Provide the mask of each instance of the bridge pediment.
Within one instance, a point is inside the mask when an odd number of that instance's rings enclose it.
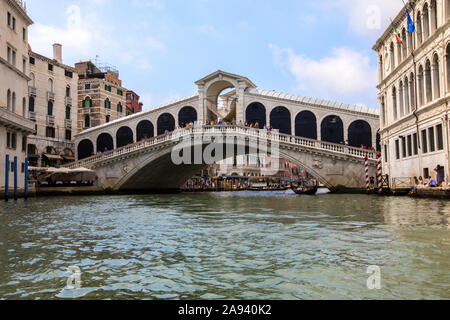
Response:
[[[201,86],[205,86],[209,83],[212,83],[218,81],[226,81],[230,82],[234,84],[240,83],[244,83],[246,87],[255,88],[257,87],[252,81],[247,78],[246,77],[230,73],[220,70],[208,75],[201,79],[195,82],[196,85],[200,87]]]

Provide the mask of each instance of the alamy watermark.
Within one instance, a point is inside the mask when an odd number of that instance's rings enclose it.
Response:
[[[367,288],[370,290],[380,290],[381,288],[381,279],[382,281],[381,274],[381,268],[378,266],[369,266],[367,269],[366,273],[371,275],[370,276],[367,280]]]

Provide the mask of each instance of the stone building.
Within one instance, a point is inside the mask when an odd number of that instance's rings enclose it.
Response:
[[[120,80],[118,71],[108,67],[98,67],[90,61],[86,61],[75,64],[75,67],[79,76],[78,87],[78,132],[110,122],[126,116],[126,95],[127,89],[122,87],[122,81]]]
[[[53,58],[51,59],[31,51],[29,53],[30,58],[29,83],[29,94],[28,115],[29,119],[35,122],[36,133],[28,138],[28,154],[31,166],[49,166],[74,161],[74,146],[72,139],[76,132],[76,122],[77,116],[76,99],[73,105],[73,99],[77,97],[78,76],[74,68],[63,64],[62,57],[62,46],[58,44],[53,44]]]
[[[383,152],[383,169],[392,179],[417,177],[422,176],[426,179],[431,176],[435,177],[434,168],[439,165],[444,167],[447,183],[449,178],[450,157],[449,136],[450,58],[450,0],[419,0],[407,2],[407,6],[417,28],[411,35],[408,31],[406,10],[402,9],[393,22],[402,39],[404,46],[396,42],[391,25],[378,40],[373,48],[378,53],[379,96],[381,119],[381,141]]]
[[[0,188],[5,188],[5,176],[6,154],[12,163],[17,156],[17,168],[18,188],[23,190],[24,184],[24,177],[27,146],[27,136],[34,132],[34,123],[25,118],[27,102],[29,77],[28,76],[28,28],[33,22],[27,14],[25,5],[21,1],[11,0],[0,0],[0,122]],[[13,188],[14,170],[14,165],[10,162],[9,177],[9,187]]]

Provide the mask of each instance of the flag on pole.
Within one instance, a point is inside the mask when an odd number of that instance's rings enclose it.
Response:
[[[403,47],[406,47],[402,40],[401,41],[401,37],[400,35],[396,29],[392,21],[392,26],[394,31],[395,39],[396,37],[396,42],[402,44]]]
[[[415,29],[415,26],[413,21],[408,10],[405,5],[405,7],[407,14],[407,19],[408,31],[410,34],[414,33]]]

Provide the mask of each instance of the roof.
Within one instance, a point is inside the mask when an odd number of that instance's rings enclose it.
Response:
[[[247,82],[250,86],[251,87],[256,88],[257,86],[250,80],[246,77],[241,76],[236,74],[229,73],[221,70],[217,70],[219,71],[214,72],[195,82],[196,85],[200,85],[209,80],[217,77],[221,75],[225,75],[229,77],[233,78],[237,80],[241,80]]]

